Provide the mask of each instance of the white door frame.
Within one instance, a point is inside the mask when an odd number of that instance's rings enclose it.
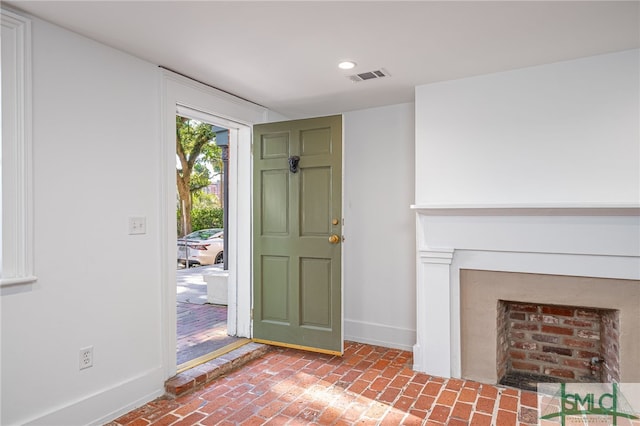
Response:
[[[160,167],[160,221],[159,230],[161,265],[161,287],[162,348],[165,379],[176,374],[177,361],[176,348],[177,333],[176,296],[176,241],[177,227],[175,212],[176,189],[175,178],[175,117],[179,108],[190,111],[188,115],[196,119],[199,111],[208,122],[212,116],[216,117],[214,124],[230,129],[229,187],[235,189],[230,192],[228,210],[229,216],[228,255],[229,279],[228,332],[241,337],[251,337],[251,193],[251,151],[252,125],[267,120],[268,109],[248,102],[166,70],[162,70],[161,128],[162,132],[159,163]]]

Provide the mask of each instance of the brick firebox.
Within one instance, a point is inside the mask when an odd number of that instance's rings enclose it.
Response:
[[[497,312],[497,376],[503,384],[529,389],[535,387],[535,382],[606,382],[619,381],[619,315],[617,310],[527,303],[499,300]]]

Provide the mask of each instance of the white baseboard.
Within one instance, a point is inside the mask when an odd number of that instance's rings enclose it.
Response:
[[[48,413],[20,423],[26,426],[64,426],[87,425],[103,425],[152,400],[164,394],[164,382],[161,368],[157,368],[145,372],[135,377],[88,396],[79,399],[71,403],[53,410]]]
[[[344,321],[344,339],[348,341],[352,341],[403,350],[408,351],[413,351],[413,346],[416,342],[416,331],[413,329],[400,328],[376,323],[346,319]]]

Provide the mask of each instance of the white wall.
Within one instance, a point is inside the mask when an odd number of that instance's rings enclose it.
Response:
[[[617,53],[416,87],[416,204],[490,205],[497,204],[584,204],[603,203],[638,204],[640,200],[639,49]]]
[[[414,105],[410,103],[344,113],[344,235],[344,319],[345,339],[410,350],[415,341],[415,218],[409,207],[413,203],[414,149]]]
[[[33,21],[33,109],[35,273],[39,280],[34,285],[2,289],[2,425],[28,424],[67,425],[104,421],[111,413],[141,401],[145,401],[163,392],[160,288],[159,223],[159,70],[154,66],[39,20]],[[147,235],[127,234],[127,216],[145,216],[147,221]],[[94,367],[79,372],[79,348],[94,346]]]

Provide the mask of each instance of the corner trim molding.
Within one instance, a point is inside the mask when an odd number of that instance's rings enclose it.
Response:
[[[2,173],[5,179],[0,186],[2,213],[2,249],[0,253],[0,287],[33,283],[38,279],[34,276],[33,191],[32,163],[33,159],[32,140],[32,81],[31,20],[4,9],[0,9],[3,42],[2,59],[3,68],[2,73]]]

